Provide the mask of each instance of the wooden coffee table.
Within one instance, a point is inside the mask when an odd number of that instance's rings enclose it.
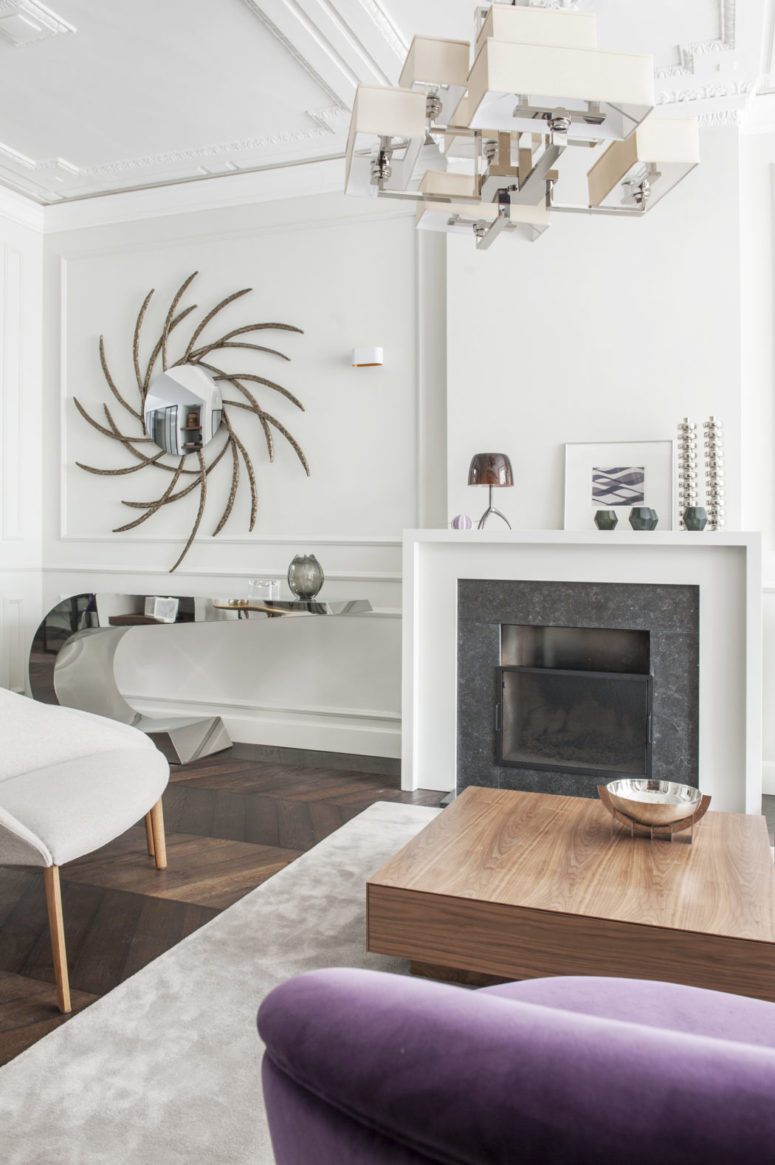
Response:
[[[695,828],[693,843],[686,833],[667,838],[633,837],[616,825],[599,800],[469,787],[370,879],[367,886],[369,950],[432,965],[510,979],[577,974],[659,979],[775,1000],[775,875],[764,817],[710,811]]]

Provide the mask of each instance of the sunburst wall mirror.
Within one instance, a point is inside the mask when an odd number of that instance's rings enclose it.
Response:
[[[266,356],[289,360],[287,354],[245,338],[259,332],[275,330],[302,334],[302,328],[279,322],[250,323],[230,329],[213,339],[203,334],[226,307],[252,291],[246,287],[227,296],[200,317],[191,329],[199,305],[180,306],[198,272],[194,272],[183,281],[171,300],[160,335],[146,345],[142,327],[155,290],[149,291],[140,307],[133,333],[132,354],[135,382],[130,392],[121,392],[109,368],[103,335],[99,340],[99,359],[107,387],[122,411],[119,425],[107,403],[103,403],[104,422],[97,419],[74,397],[78,412],[93,428],[121,446],[130,463],[117,468],[102,468],[76,462],[87,473],[103,476],[120,476],[141,472],[165,487],[148,501],[122,500],[124,506],[143,511],[137,518],[114,528],[113,533],[133,530],[173,503],[198,490],[198,508],[185,544],[169,573],[175,571],[187,554],[202,524],[208,493],[208,481],[222,462],[231,469],[229,493],[212,534],[219,535],[230,518],[244,467],[250,491],[249,531],[254,529],[259,508],[255,466],[256,453],[246,431],[239,435],[237,417],[248,414],[257,424],[269,462],[274,461],[274,438],[277,433],[290,445],[308,476],[308,460],[294,436],[262,403],[267,390],[280,394],[303,412],[302,402],[284,386],[254,371],[227,371],[220,367],[221,353],[238,351],[258,367]],[[189,330],[179,329],[184,320],[189,320]]]

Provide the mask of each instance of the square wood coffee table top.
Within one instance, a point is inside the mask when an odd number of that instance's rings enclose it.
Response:
[[[612,817],[598,800],[470,786],[368,881],[369,885],[545,911],[775,943],[775,875],[765,820],[759,816],[709,811],[695,829],[692,843],[687,832],[668,838],[632,837],[618,825],[612,829]]]

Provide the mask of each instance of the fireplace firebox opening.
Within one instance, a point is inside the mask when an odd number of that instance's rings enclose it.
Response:
[[[501,666],[497,668],[496,741],[497,764],[509,767],[593,775],[651,777],[652,731],[652,684],[649,631],[641,630],[501,624]]]

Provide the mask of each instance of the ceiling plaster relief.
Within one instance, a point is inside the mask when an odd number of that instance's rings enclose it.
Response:
[[[198,178],[248,172],[334,156],[344,151],[350,107],[357,83],[392,84],[398,75],[407,45],[382,0],[241,0],[245,7],[312,79],[322,95],[321,107],[300,109],[310,128],[284,130],[268,135],[149,154],[91,166],[78,166],[63,156],[36,161],[0,142],[0,182],[42,203],[53,203],[118,191],[151,188]],[[719,34],[713,39],[686,40],[661,55],[675,61],[655,70],[656,80],[665,83],[656,98],[662,112],[685,114],[689,106],[705,125],[737,124],[756,93],[768,89],[767,78],[751,75],[751,68],[758,68],[758,53],[739,43],[735,0],[709,0],[700,22],[703,33],[715,24]],[[531,7],[595,10],[594,0],[528,0]],[[0,12],[17,8],[21,0],[0,0]],[[748,66],[740,77],[743,59]]]
[[[61,17],[35,0],[0,0],[0,40],[5,40],[16,48],[23,48],[29,45],[61,35],[76,32],[75,28]]]
[[[386,10],[377,0],[356,0],[360,7],[368,16],[386,44],[390,47],[400,67],[408,51],[409,45],[399,32]]]

